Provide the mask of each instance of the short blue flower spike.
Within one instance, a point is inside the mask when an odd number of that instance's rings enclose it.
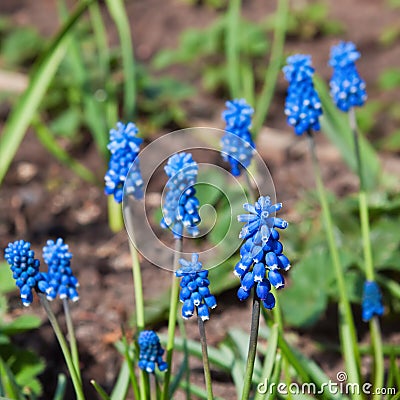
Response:
[[[216,299],[210,292],[208,287],[210,283],[208,279],[208,270],[202,269],[202,265],[199,261],[199,255],[193,252],[191,262],[181,258],[180,263],[182,267],[175,272],[176,277],[182,278],[180,285],[181,289],[179,299],[183,303],[182,310],[182,317],[185,319],[192,317],[196,308],[199,317],[204,321],[209,319],[209,309],[214,309],[217,305]]]
[[[290,263],[287,257],[283,253],[283,247],[279,240],[279,232],[275,229],[284,229],[288,226],[287,222],[280,218],[275,217],[275,213],[282,208],[282,203],[272,204],[270,198],[261,196],[255,204],[244,204],[244,208],[249,214],[243,214],[238,216],[238,221],[245,223],[240,233],[239,237],[245,240],[240,250],[240,260],[236,265],[233,273],[241,279],[241,285],[237,293],[239,300],[244,301],[250,296],[251,290],[254,286],[258,298],[262,301],[265,308],[272,309],[275,305],[275,299],[271,291],[271,285],[278,289],[284,288],[285,281],[280,272],[290,270]]]
[[[222,156],[224,160],[230,163],[231,171],[234,176],[239,176],[243,168],[247,168],[250,164],[255,150],[255,145],[253,141],[249,130],[251,125],[251,118],[254,111],[252,107],[248,105],[244,99],[237,99],[226,102],[227,109],[222,114],[222,116],[225,121],[226,125],[225,129],[226,133],[221,140],[222,152]]]
[[[161,346],[160,341],[157,335],[154,331],[147,330],[140,332],[138,339],[139,349],[139,358],[138,365],[140,369],[149,373],[154,373],[157,365],[160,371],[165,371],[168,366],[166,362],[162,359],[165,350]]]
[[[355,62],[360,58],[360,54],[357,50],[355,44],[351,42],[342,42],[335,46],[332,46],[331,51],[329,64],[333,69],[333,74],[330,81],[331,95],[337,107],[344,112],[348,112],[352,107],[365,105],[364,104],[367,98],[366,87],[365,81],[360,77],[356,68]]]
[[[311,129],[318,131],[320,129],[319,118],[322,114],[321,102],[316,91],[312,80],[314,69],[311,64],[311,56],[307,55],[297,54],[287,58],[287,64],[283,69],[284,75],[289,84],[285,105],[285,114],[289,125],[293,126],[297,135],[301,135],[305,132]]]
[[[365,281],[363,290],[362,307],[362,319],[366,322],[371,320],[374,315],[381,316],[383,315],[384,309],[382,302],[382,295],[379,287],[377,283],[373,281]]]
[[[124,183],[125,184],[127,193],[132,195],[137,199],[143,198],[143,181],[140,170],[138,154],[140,150],[140,146],[144,139],[137,138],[138,130],[134,123],[124,124],[118,121],[116,129],[110,129],[110,141],[107,147],[111,153],[109,164],[109,168],[105,176],[105,195],[113,195],[116,202],[122,203]],[[128,177],[128,172],[132,166],[132,170]]]
[[[161,222],[161,227],[165,229],[171,229],[176,238],[181,238],[185,228],[190,236],[197,236],[199,232],[197,225],[200,221],[200,217],[198,212],[199,202],[195,195],[196,191],[193,186],[196,184],[198,169],[198,165],[193,159],[190,153],[181,152],[170,157],[167,164],[164,168],[169,179],[166,185],[167,193],[165,197],[163,208],[163,218]]]
[[[48,266],[47,279],[51,291],[47,297],[51,300],[55,299],[58,295],[62,299],[69,299],[74,302],[80,299],[77,290],[79,286],[77,278],[73,275],[71,267],[71,261],[72,255],[69,251],[68,245],[64,243],[63,239],[58,238],[56,242],[52,240],[48,240],[46,246],[43,247],[43,259]]]
[[[30,247],[30,243],[23,240],[19,240],[9,244],[5,250],[5,259],[11,267],[16,284],[20,290],[20,296],[24,306],[29,306],[33,300],[33,290],[47,294],[48,297],[51,292],[51,288],[48,283],[45,275],[39,271],[40,261],[35,258],[34,252]]]

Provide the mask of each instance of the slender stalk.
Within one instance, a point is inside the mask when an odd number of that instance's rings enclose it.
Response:
[[[65,359],[68,369],[70,373],[73,384],[76,394],[78,400],[84,400],[85,398],[83,391],[82,384],[74,365],[66,340],[62,332],[55,315],[54,314],[47,299],[43,293],[38,293],[39,298],[41,303],[47,314],[50,323],[56,336],[59,343]]]
[[[123,219],[121,210],[121,206],[115,201],[112,195],[109,195],[107,201],[108,199],[108,218],[109,226],[112,232],[116,233],[120,232],[123,228]]]
[[[357,162],[357,167],[359,179],[359,204],[360,220],[362,236],[365,271],[366,279],[369,281],[375,281],[374,269],[370,234],[369,213],[366,190],[364,182],[363,173],[361,153],[359,143],[359,137],[354,107],[349,110],[349,120],[352,132],[353,132],[354,146]],[[374,360],[374,375],[375,387],[382,387],[384,380],[384,360],[382,348],[382,339],[380,329],[379,317],[375,316],[369,321],[369,329],[373,346]],[[379,399],[379,395],[374,395],[372,399]]]
[[[202,351],[203,362],[204,370],[204,374],[207,392],[207,400],[213,400],[212,383],[208,355],[206,335],[204,322],[199,315],[197,316],[198,322],[198,326],[200,335],[200,339]]]
[[[63,305],[66,322],[67,327],[71,353],[73,362],[78,376],[81,382],[82,381],[81,377],[80,368],[79,356],[74,327],[71,315],[69,306],[68,299],[64,298],[63,301]]]
[[[334,235],[334,229],[330,209],[322,179],[316,151],[314,138],[311,129],[306,133],[309,141],[310,150],[316,183],[319,199],[321,204],[326,235],[338,286],[339,296],[339,325],[341,342],[350,383],[360,383],[359,360],[359,355],[356,332],[352,313],[345,285],[343,270],[340,259],[338,249]]]
[[[249,171],[246,169],[243,173],[244,175],[246,184],[248,188],[249,200],[250,203],[254,203],[256,201],[257,197],[255,193],[256,190],[255,189],[253,186],[252,180],[251,180]]]
[[[270,60],[265,76],[262,90],[256,102],[256,112],[253,123],[254,138],[256,138],[267,116],[273,96],[281,65],[281,61],[283,56],[288,14],[289,6],[289,0],[279,0],[278,7],[275,18],[274,37],[272,45]]]
[[[244,379],[244,383],[242,395],[241,400],[247,400],[249,399],[252,383],[252,377],[253,373],[257,347],[258,335],[259,324],[260,314],[260,301],[257,296],[255,292],[253,294],[253,305],[251,323],[251,329],[250,334],[248,355],[245,374]]]
[[[168,332],[167,349],[166,360],[168,367],[165,373],[163,390],[161,400],[169,400],[169,385],[171,376],[172,362],[172,358],[174,347],[174,343],[175,331],[177,315],[178,301],[179,289],[179,280],[176,278],[173,272],[172,279],[170,302],[169,314],[168,327]],[[173,269],[177,268],[180,256],[182,252],[183,240],[180,238],[175,240],[175,251],[173,263]]]
[[[241,0],[231,0],[229,3],[229,7],[227,16],[228,18],[226,28],[227,28],[226,35],[226,52],[228,75],[228,80],[231,97],[236,99],[240,94],[240,72],[239,35],[240,14],[241,6]]]

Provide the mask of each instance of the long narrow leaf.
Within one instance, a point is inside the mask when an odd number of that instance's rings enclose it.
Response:
[[[110,400],[125,400],[128,389],[130,380],[130,373],[127,361],[124,361],[124,362],[121,367],[117,380],[110,397]]]
[[[355,156],[353,135],[346,115],[337,110],[330,97],[327,85],[319,77],[315,76],[314,79],[315,86],[321,100],[324,113],[321,121],[322,131],[338,148],[344,160],[353,171],[357,173],[357,164]],[[360,149],[363,159],[363,163],[362,170],[364,182],[368,189],[375,188],[378,181],[380,170],[380,163],[376,152],[364,137],[360,135],[359,139]]]
[[[63,400],[65,395],[67,380],[65,375],[61,373],[58,376],[57,385],[53,399],[54,400]]]
[[[136,85],[135,66],[132,41],[131,38],[131,31],[129,25],[129,21],[126,14],[123,0],[105,0],[110,13],[116,25],[120,40],[123,64],[124,78],[124,115],[126,119],[132,118],[135,107],[136,95]]]
[[[3,133],[0,139],[0,185],[4,177],[32,119],[36,112],[64,56],[69,35],[76,24],[80,19],[88,6],[93,0],[87,0],[81,2],[63,26],[52,42],[50,46],[34,68],[28,87],[17,103],[10,115],[3,130]]]

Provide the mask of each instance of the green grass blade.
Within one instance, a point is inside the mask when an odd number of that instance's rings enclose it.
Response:
[[[67,380],[65,375],[61,373],[58,376],[56,390],[54,395],[53,400],[63,400],[65,395]]]
[[[314,76],[315,87],[321,100],[324,113],[321,119],[321,125],[323,133],[328,137],[330,141],[336,145],[344,160],[353,171],[357,174],[357,163],[354,150],[353,135],[348,121],[347,114],[342,113],[336,108],[331,99],[327,85],[319,77]],[[375,188],[378,182],[380,171],[380,163],[377,154],[373,148],[363,136],[359,136],[360,149],[363,159],[362,172],[363,180],[367,189]]]
[[[253,132],[254,138],[256,138],[267,116],[275,89],[276,84],[280,71],[282,57],[283,57],[289,4],[289,0],[279,0],[277,12],[275,18],[274,38],[271,51],[270,62],[266,71],[265,77],[262,90],[257,100],[255,107],[255,113],[253,125]]]
[[[236,98],[241,95],[240,88],[240,65],[239,42],[240,28],[239,30],[240,20],[241,0],[232,0],[229,2],[228,17],[226,26],[225,45],[226,56],[227,62],[228,78],[230,93],[232,98]]]
[[[81,2],[74,11],[53,40],[50,46],[34,67],[34,71],[31,77],[28,87],[17,103],[10,115],[5,125],[0,141],[0,185],[2,181],[31,121],[36,112],[64,56],[68,39],[73,29],[84,13],[88,6],[93,0],[87,0]]]
[[[130,380],[130,373],[127,361],[125,361],[122,365],[118,376],[117,381],[109,398],[111,400],[125,400],[128,389]]]
[[[123,0],[105,0],[110,13],[116,25],[120,40],[123,64],[124,80],[124,102],[123,109],[126,120],[132,119],[134,114],[136,97],[136,85],[135,66],[132,41],[131,38],[131,32],[128,19],[125,10]]]
[[[38,117],[32,120],[32,125],[36,131],[36,135],[40,142],[46,149],[51,154],[61,163],[73,171],[77,175],[86,181],[90,183],[100,185],[100,183],[94,174],[88,169],[83,165],[77,161],[72,157],[60,146],[45,124]]]
[[[91,380],[90,383],[92,384],[96,391],[99,395],[102,400],[111,400],[107,393],[104,390],[95,380]]]

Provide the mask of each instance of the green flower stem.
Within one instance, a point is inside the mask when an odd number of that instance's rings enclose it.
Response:
[[[228,76],[228,80],[231,97],[236,99],[240,94],[240,56],[239,39],[240,31],[239,27],[240,23],[241,0],[231,0],[229,3],[229,7],[227,15],[228,18],[226,28],[226,53]]]
[[[244,383],[241,400],[247,400],[249,399],[252,383],[252,377],[253,373],[257,347],[259,325],[260,313],[260,302],[254,290],[253,297],[253,303],[251,323],[251,329],[250,334],[248,355],[245,374],[244,379]]]
[[[79,356],[76,338],[75,335],[74,327],[70,311],[68,300],[67,298],[63,298],[63,305],[66,322],[67,327],[71,353],[73,362],[78,376],[81,382],[82,381],[81,377],[80,368]]]
[[[123,223],[123,219],[120,204],[117,203],[112,195],[108,195],[110,196],[107,196],[108,204],[108,216],[109,226],[112,232],[116,233],[120,232],[123,228],[124,224]]]
[[[354,146],[357,162],[357,168],[359,179],[360,190],[359,191],[359,204],[360,220],[362,235],[363,248],[365,271],[366,279],[369,281],[375,281],[375,277],[371,244],[370,234],[369,213],[367,197],[363,176],[362,162],[356,118],[354,108],[349,109],[349,120],[352,132],[353,132]],[[380,329],[379,317],[375,316],[369,321],[369,326],[374,355],[374,365],[375,369],[374,374],[375,387],[382,387],[384,380],[384,360],[382,348],[382,339]],[[372,399],[380,399],[379,395],[374,395]]]
[[[39,298],[41,303],[47,314],[50,323],[53,329],[61,348],[70,374],[76,394],[78,400],[85,400],[81,381],[75,368],[67,343],[56,318],[45,295],[42,293],[38,293]]]
[[[272,45],[270,60],[265,76],[262,90],[257,100],[255,109],[256,109],[253,125],[254,138],[256,138],[259,133],[268,113],[275,89],[276,83],[280,72],[281,62],[283,56],[289,6],[289,0],[279,0],[278,7],[275,17],[274,37]]]
[[[174,347],[174,341],[176,324],[177,316],[178,300],[179,292],[179,280],[175,276],[174,272],[178,265],[180,256],[182,252],[183,240],[180,238],[175,240],[175,251],[173,265],[174,270],[172,276],[172,280],[170,302],[169,312],[168,329],[167,351],[166,360],[168,367],[165,373],[163,390],[161,400],[169,400],[169,385],[171,376],[172,362],[172,358]]]
[[[318,194],[322,209],[323,217],[328,244],[333,266],[336,276],[340,300],[339,301],[339,326],[341,341],[346,367],[348,374],[350,383],[360,384],[359,360],[360,360],[357,342],[357,337],[352,313],[346,289],[344,278],[344,272],[341,264],[338,250],[334,236],[333,223],[328,201],[322,179],[318,160],[316,152],[315,143],[312,131],[310,130],[306,133],[309,140],[310,150]]]
[[[198,326],[200,335],[200,339],[202,351],[202,354],[204,370],[205,380],[207,392],[207,400],[213,400],[212,383],[208,355],[206,335],[204,322],[199,315],[197,316],[198,322]]]

